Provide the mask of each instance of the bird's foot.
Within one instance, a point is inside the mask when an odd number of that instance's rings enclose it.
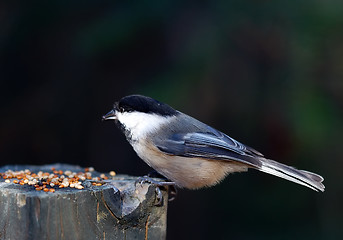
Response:
[[[175,185],[175,182],[168,181],[167,179],[159,180],[158,180],[155,178],[153,178],[149,176],[142,176],[144,177],[139,177],[136,181],[136,183],[140,183],[141,184],[145,183],[149,183],[159,187]]]
[[[163,198],[162,189],[168,186],[168,188],[169,196],[168,201],[172,201],[176,198],[177,192],[176,186],[175,182],[168,181],[167,178],[165,181],[157,180],[148,176],[142,176],[144,177],[139,177],[136,182],[141,184],[145,183],[149,183],[153,185],[155,185],[156,201],[155,205],[157,206],[161,206],[163,203]]]

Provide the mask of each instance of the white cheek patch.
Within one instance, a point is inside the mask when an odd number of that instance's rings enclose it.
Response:
[[[118,112],[117,115],[118,121],[122,124],[123,124],[125,128],[131,132],[132,138],[136,139],[143,138],[148,134],[155,131],[156,130],[162,126],[170,121],[172,117],[165,117],[154,114],[150,114],[139,112],[126,112],[122,113]]]

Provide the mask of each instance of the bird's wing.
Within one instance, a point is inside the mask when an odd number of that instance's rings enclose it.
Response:
[[[209,134],[212,135],[217,136],[215,137],[225,143],[223,146],[224,148],[229,146],[229,148],[237,148],[241,151],[239,152],[242,153],[254,156],[264,157],[263,154],[252,148],[248,146],[241,143],[225,134],[209,126],[206,127],[209,129]]]
[[[156,144],[159,149],[167,154],[188,157],[198,157],[208,159],[226,160],[231,161],[236,161],[247,164],[253,167],[261,167],[261,162],[258,158],[263,156],[262,154],[255,150],[212,128],[211,127],[210,131],[205,133],[201,132],[189,133],[179,133],[171,135],[168,139],[158,141]]]

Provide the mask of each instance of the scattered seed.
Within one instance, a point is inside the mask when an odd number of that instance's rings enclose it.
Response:
[[[4,178],[6,183],[10,183],[12,181],[9,179],[13,179],[12,183],[23,185],[29,185],[34,187],[36,191],[55,192],[59,188],[67,188],[67,187],[79,189],[84,189],[84,185],[83,187],[82,184],[86,179],[96,181],[91,184],[98,187],[104,185],[98,181],[109,179],[105,174],[100,174],[100,177],[93,177],[91,173],[95,171],[93,167],[85,168],[83,172],[73,172],[69,170],[64,171],[60,170],[56,170],[56,168],[52,167],[50,172],[45,172],[41,171],[34,173],[28,169],[17,171],[8,170],[4,173],[0,173],[0,178]],[[111,170],[110,175],[113,176],[117,173]]]

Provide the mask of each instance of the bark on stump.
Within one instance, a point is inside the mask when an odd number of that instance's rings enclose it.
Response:
[[[84,184],[85,189],[64,188],[58,189],[53,193],[38,191],[32,186],[15,184],[12,178],[10,183],[6,183],[4,179],[0,178],[0,239],[126,239],[166,239],[166,225],[168,196],[167,191],[162,189],[163,197],[163,202],[161,206],[156,206],[156,187],[148,183],[136,183],[137,178],[126,176],[115,176],[112,181],[101,186],[94,186],[89,182]],[[0,173],[10,169],[14,171],[28,169],[32,172],[45,171],[51,171],[52,167],[62,171],[69,170],[76,172],[84,171],[78,166],[55,164],[56,165],[32,166],[7,166],[0,168]]]

